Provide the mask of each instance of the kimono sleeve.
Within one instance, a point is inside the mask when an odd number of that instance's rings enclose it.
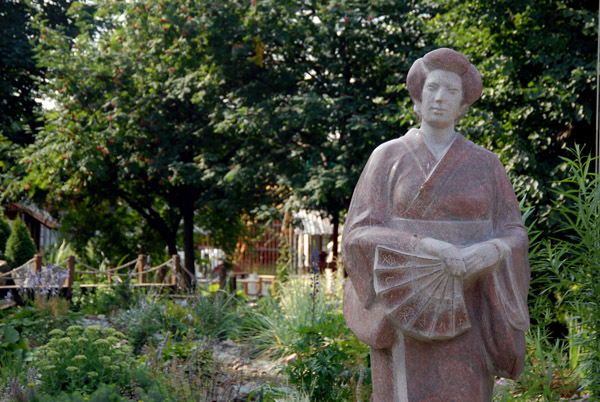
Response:
[[[371,156],[362,173],[354,192],[344,228],[342,239],[342,250],[344,258],[344,264],[360,303],[369,310],[375,301],[375,293],[373,285],[373,274],[376,246],[385,246],[406,251],[414,250],[416,243],[420,240],[418,236],[396,230],[389,227],[391,217],[394,176],[394,170],[399,168],[398,165],[402,148],[396,143],[392,144],[386,143],[376,149]]]

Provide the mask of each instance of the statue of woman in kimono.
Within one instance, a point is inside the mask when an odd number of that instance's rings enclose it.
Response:
[[[524,331],[530,326],[526,301],[529,285],[528,240],[514,192],[503,166],[494,154],[468,140],[454,130],[454,126],[481,93],[482,86],[480,73],[463,55],[450,49],[443,48],[432,51],[414,63],[408,74],[407,84],[420,125],[399,138],[380,145],[372,154],[355,189],[343,233],[344,262],[349,278],[345,287],[344,312],[347,323],[360,339],[370,346],[374,402],[435,401],[491,401],[495,375],[517,379],[523,368],[525,349]]]

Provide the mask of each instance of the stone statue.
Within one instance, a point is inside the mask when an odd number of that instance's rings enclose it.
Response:
[[[435,401],[491,401],[495,376],[517,379],[523,369],[525,350],[524,332],[529,328],[529,316],[526,302],[530,278],[527,235],[512,186],[501,163],[493,153],[471,142],[454,130],[455,124],[481,94],[482,86],[480,73],[461,53],[443,47],[431,52],[415,62],[408,73],[407,84],[420,125],[403,136],[380,145],[372,154],[355,189],[344,228],[342,245],[345,266],[349,277],[344,292],[344,313],[347,324],[361,340],[370,346],[374,402]]]

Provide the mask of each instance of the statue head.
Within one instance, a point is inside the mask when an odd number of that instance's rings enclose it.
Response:
[[[439,48],[428,53],[423,57],[415,61],[408,73],[407,80],[407,86],[412,99],[414,103],[414,109],[419,121],[421,121],[421,105],[423,89],[426,80],[429,73],[438,70],[448,71],[456,74],[461,78],[462,86],[462,105],[461,110],[456,119],[455,124],[466,114],[468,107],[480,97],[482,90],[482,83],[481,76],[477,69],[473,66],[465,56],[460,53],[448,48]]]

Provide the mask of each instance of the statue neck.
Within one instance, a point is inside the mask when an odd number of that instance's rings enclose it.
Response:
[[[436,158],[437,160],[441,159],[457,135],[453,126],[441,128],[432,127],[426,123],[422,123],[419,131],[425,144]]]

